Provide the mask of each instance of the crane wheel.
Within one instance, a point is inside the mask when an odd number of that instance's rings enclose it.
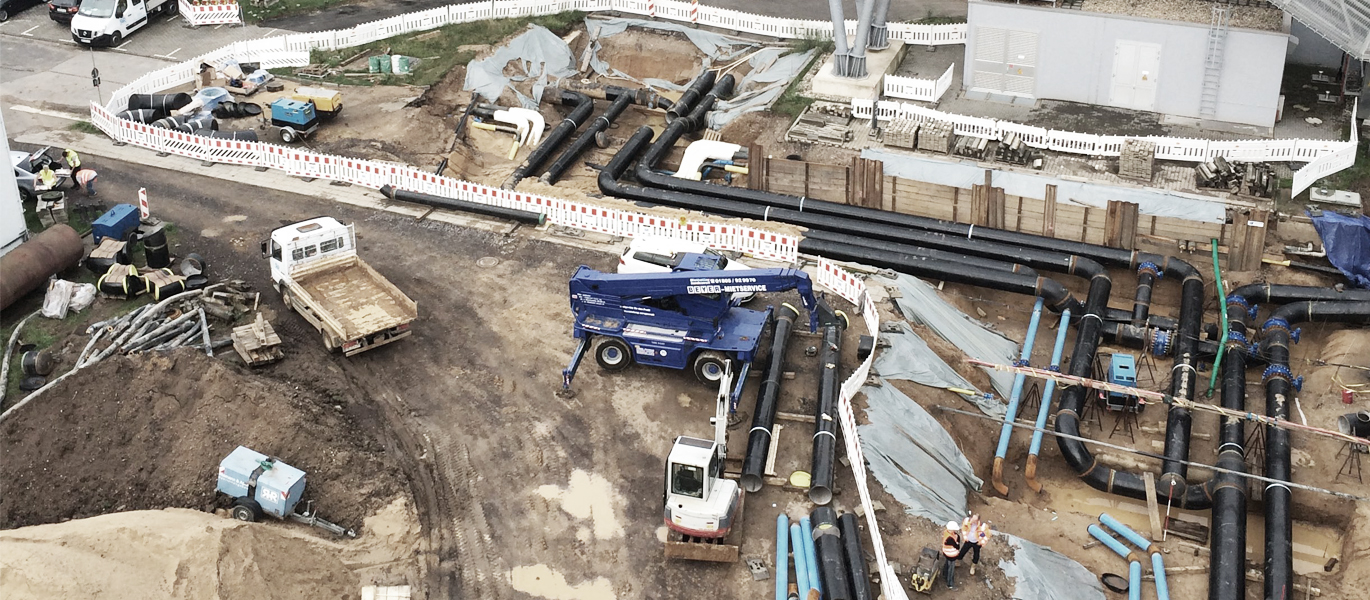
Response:
[[[716,385],[725,375],[727,358],[724,354],[714,351],[706,351],[698,354],[693,363],[693,369],[697,378],[702,382],[709,385]]]
[[[612,372],[620,371],[631,365],[633,361],[631,351],[627,343],[618,338],[604,337],[596,346],[594,350],[595,359],[602,369]]]
[[[231,512],[234,519],[246,522],[256,522],[262,513],[262,510],[259,504],[254,500],[247,498],[241,498],[235,502]]]

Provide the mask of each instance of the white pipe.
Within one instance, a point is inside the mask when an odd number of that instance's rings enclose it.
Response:
[[[521,145],[527,140],[530,132],[530,123],[527,118],[520,115],[509,110],[498,110],[493,113],[494,120],[516,127],[518,134],[518,143]]]
[[[678,170],[674,176],[679,178],[697,181],[701,179],[700,169],[704,161],[712,159],[730,159],[741,149],[741,145],[714,140],[699,140],[690,144],[685,151]]]
[[[536,111],[520,107],[515,107],[507,110],[511,113],[519,115],[527,119],[530,124],[530,140],[526,143],[535,146],[541,141],[545,128],[545,121],[542,115]]]

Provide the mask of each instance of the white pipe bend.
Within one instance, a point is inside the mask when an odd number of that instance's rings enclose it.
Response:
[[[521,107],[515,107],[508,109],[509,112],[525,118],[529,123],[529,139],[527,143],[536,145],[541,141],[545,128],[545,119],[539,112]]]
[[[701,140],[691,143],[686,149],[678,170],[674,175],[675,177],[697,181],[701,179],[701,167],[706,160],[715,159],[730,159],[741,150],[741,145],[714,140]]]
[[[522,145],[528,138],[530,133],[531,125],[528,119],[524,116],[513,112],[511,108],[510,110],[498,110],[493,113],[494,120],[513,126],[517,129],[518,133],[519,144]]]

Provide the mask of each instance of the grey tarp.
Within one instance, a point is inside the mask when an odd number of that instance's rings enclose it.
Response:
[[[786,89],[794,78],[799,75],[812,59],[815,51],[811,50],[802,53],[782,55],[786,50],[779,48],[768,48],[758,52],[749,59],[749,65],[753,68],[737,87],[737,94],[731,99],[719,102],[708,117],[709,128],[720,129],[733,120],[747,113],[766,110]]]
[[[533,25],[525,32],[499,48],[488,58],[471,61],[468,65],[463,89],[480,95],[488,101],[496,101],[511,81],[524,81],[535,78],[531,99],[514,90],[523,107],[535,110],[550,77],[556,80],[576,74],[574,58],[568,44],[544,27]],[[504,74],[505,66],[516,59],[525,75],[509,77]]]
[[[934,287],[919,279],[905,274],[900,274],[892,281],[903,295],[895,301],[905,318],[924,324],[972,358],[1000,364],[1011,364],[1019,354],[1019,347],[1017,343],[975,321],[941,298]],[[996,391],[1004,398],[1010,397],[1014,374],[984,368]]]
[[[1006,577],[1014,581],[1015,586],[1012,598],[1018,600],[1104,600],[1106,597],[1095,574],[1076,561],[1046,547],[1007,533],[998,532],[1014,550],[1013,562],[1001,559],[999,565]]]
[[[858,426],[857,435],[872,473],[885,489],[907,508],[908,513],[931,519],[937,522],[958,521],[965,515],[968,488],[978,491],[983,483],[955,442],[942,426],[922,407],[891,384],[862,387],[868,403],[866,414],[869,424]]]
[[[976,391],[978,395],[958,394],[964,399],[974,404],[987,415],[1001,420],[1006,415],[1006,406],[993,398],[987,398],[943,360],[905,322],[895,322],[898,333],[883,335],[881,339],[889,343],[890,347],[878,353],[873,365],[874,372],[883,378],[906,380],[936,388],[958,388]]]

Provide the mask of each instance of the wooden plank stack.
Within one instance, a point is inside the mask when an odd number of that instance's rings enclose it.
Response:
[[[283,358],[284,354],[280,347],[281,340],[269,323],[259,312],[256,319],[252,324],[234,328],[231,335],[234,348],[248,366],[258,366],[274,362]]]
[[[853,139],[854,135],[850,127],[850,117],[824,114],[810,111],[799,118],[789,132],[788,137],[797,141],[805,141],[839,145],[849,142]]]
[[[1148,182],[1153,179],[1153,168],[1156,146],[1154,142],[1130,138],[1125,140],[1122,145],[1119,166],[1119,177]]]

